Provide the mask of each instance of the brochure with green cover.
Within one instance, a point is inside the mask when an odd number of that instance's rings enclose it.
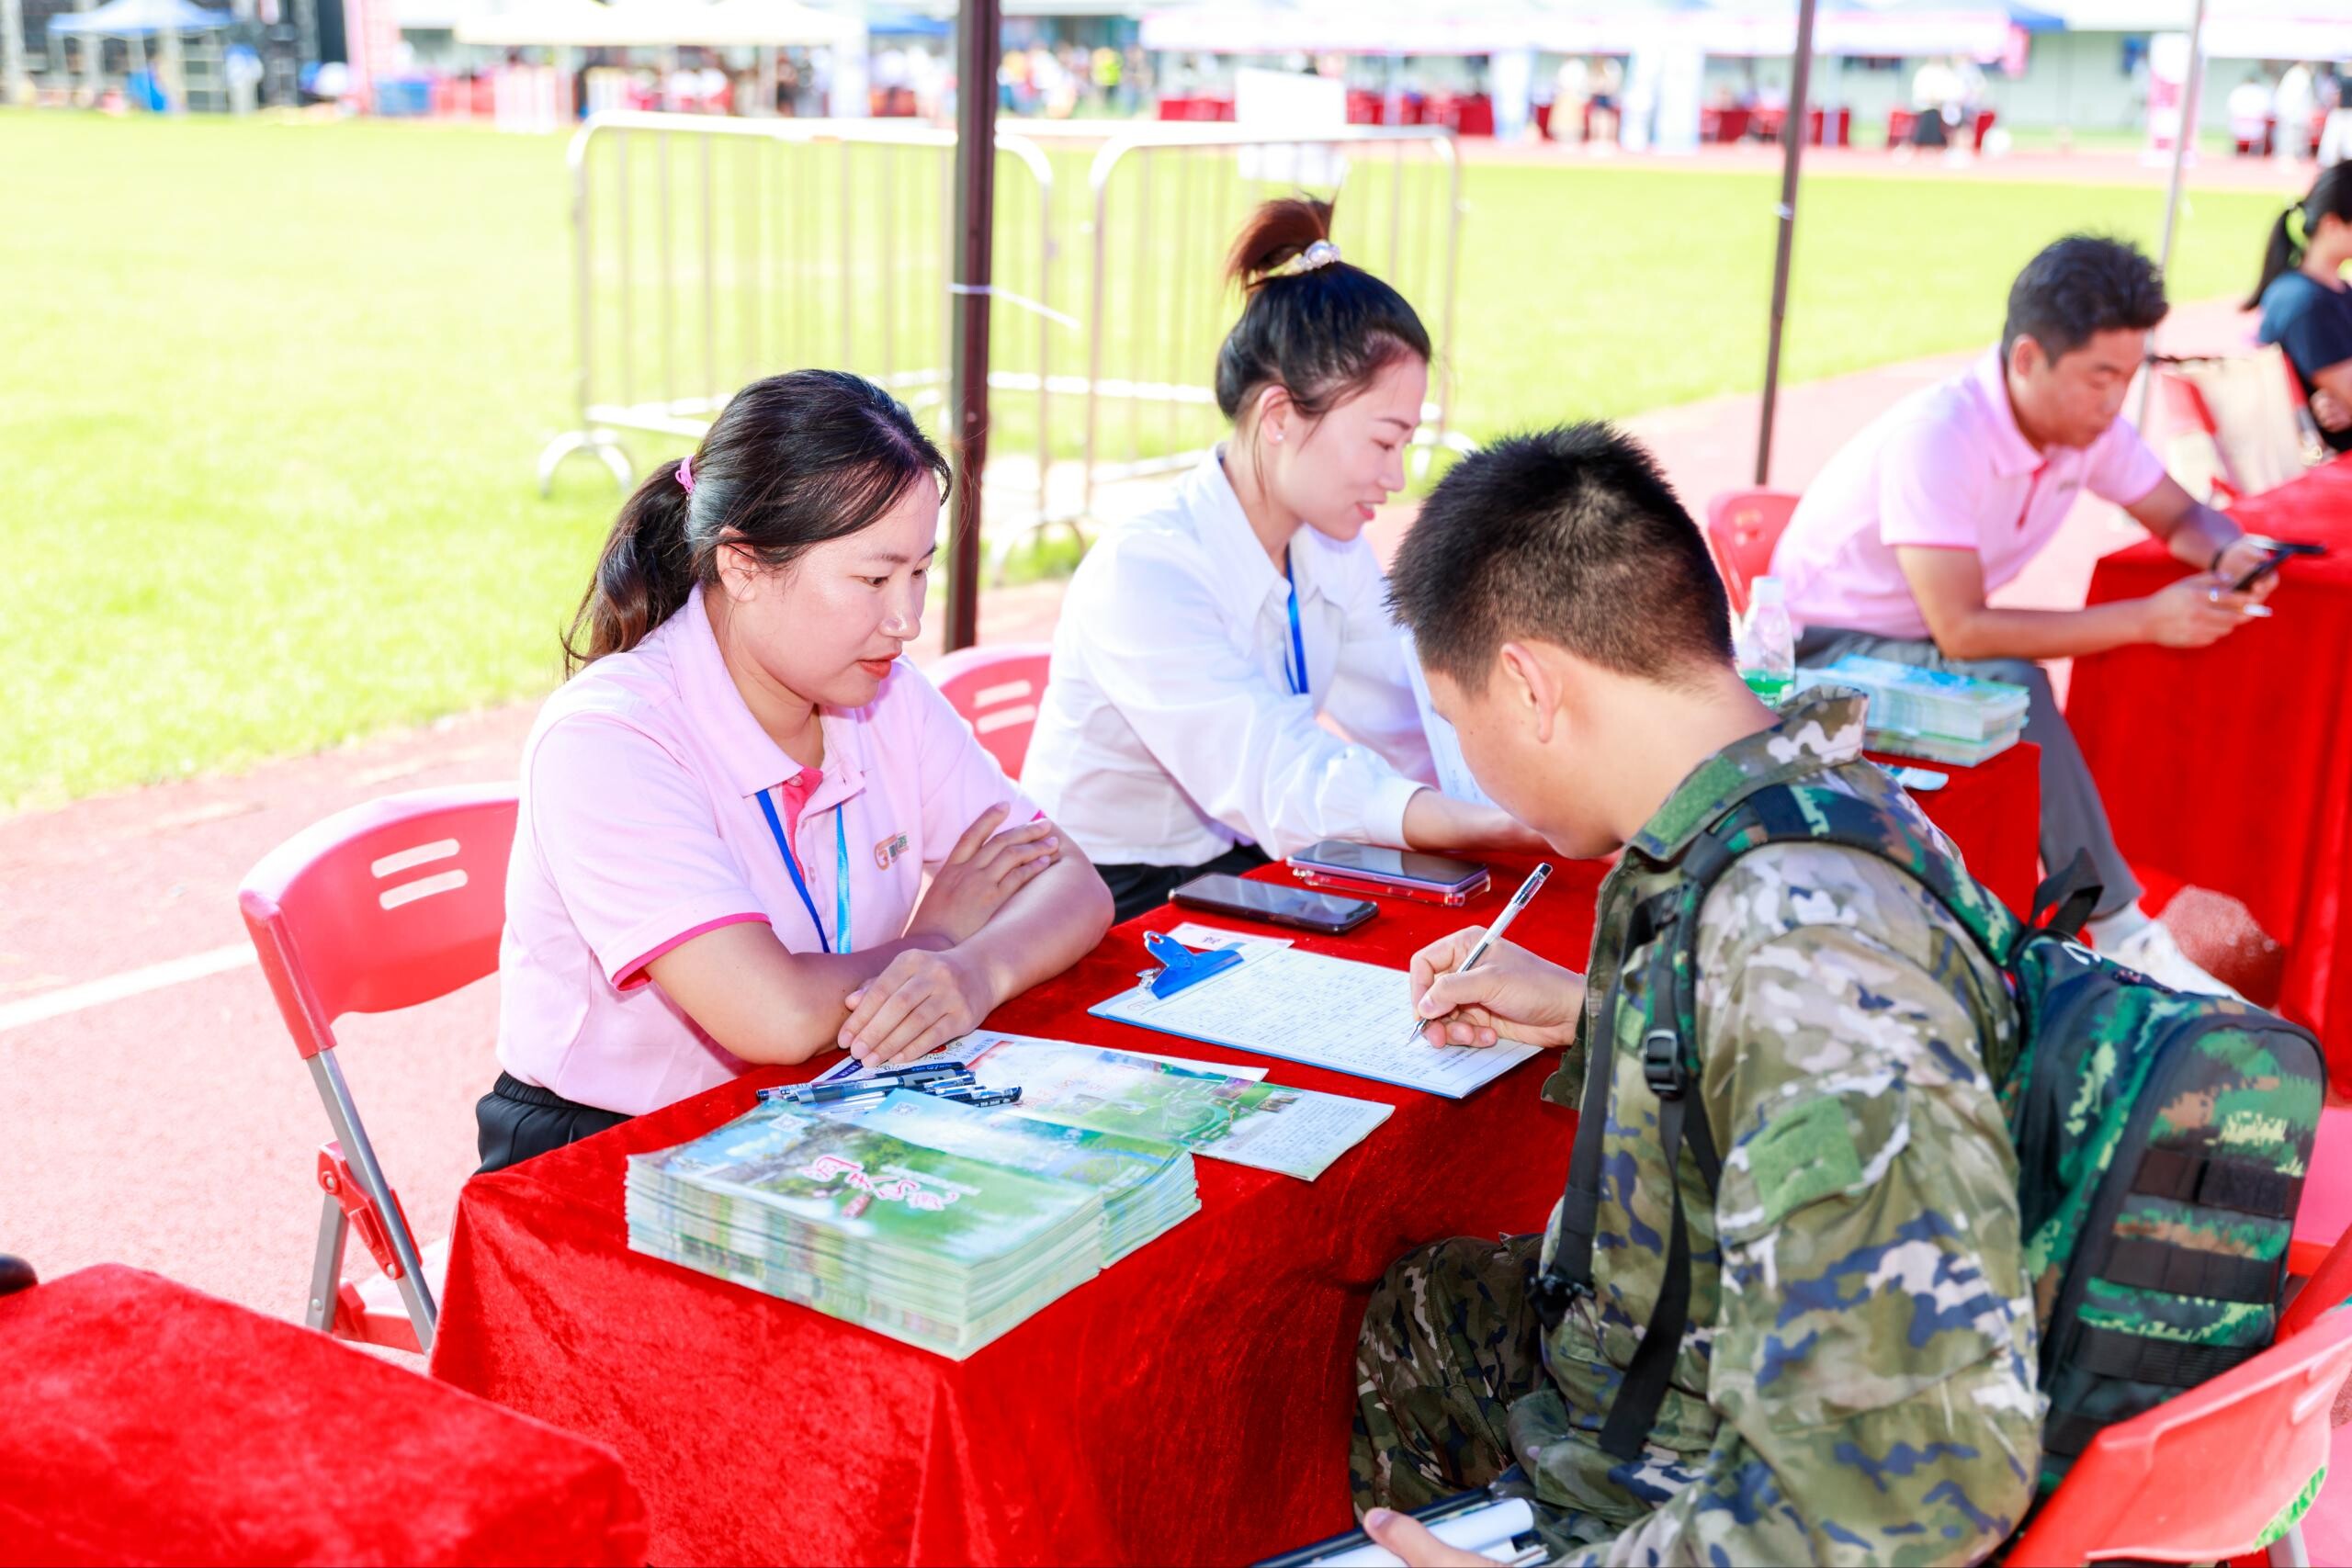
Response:
[[[948,1356],[964,1357],[1102,1269],[1107,1240],[1103,1188],[1044,1173],[1057,1162],[996,1163],[938,1144],[977,1145],[975,1135],[918,1142],[851,1119],[819,1116],[787,1103],[772,1101],[686,1145],[629,1157],[626,1211],[633,1249],[796,1302]],[[1080,1171],[1086,1160],[1069,1159],[1063,1168]]]
[[[978,1109],[922,1092],[895,1090],[882,1099],[821,1109],[822,1112],[941,1150],[1096,1189],[1102,1196],[1109,1226],[1108,1254],[1112,1261],[1123,1257],[1199,1209],[1191,1153],[1180,1144],[1036,1119],[1010,1108]]]
[[[737,1194],[804,1223],[835,1229],[842,1235],[892,1244],[967,1267],[1008,1256],[1101,1199],[1090,1190],[903,1140],[854,1122],[816,1116],[774,1102],[755,1109],[699,1139],[669,1150],[630,1156],[663,1176],[718,1192]]]
[[[1023,1116],[1182,1145],[1200,1155],[1312,1180],[1393,1112],[1390,1105],[1182,1067],[1148,1056],[1073,1043],[982,1031],[949,1048],[963,1052],[978,1081],[989,1087],[1021,1086],[1020,1111]]]

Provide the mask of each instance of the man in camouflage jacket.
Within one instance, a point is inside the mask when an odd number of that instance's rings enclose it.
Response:
[[[1447,940],[1415,959],[1414,989],[1432,1037],[1484,1044],[1499,1035],[1570,1048],[1544,1092],[1573,1106],[1587,1069],[1612,1075],[1592,1284],[1547,1333],[1530,1296],[1529,1269],[1559,1247],[1558,1213],[1544,1236],[1446,1241],[1407,1256],[1377,1288],[1363,1329],[1352,1481],[1374,1536],[1413,1562],[1473,1562],[1393,1514],[1498,1478],[1532,1498],[1555,1558],[1577,1562],[1968,1562],[1984,1558],[2015,1529],[2033,1494],[2043,1404],[2034,1385],[2035,1320],[2022,1266],[2014,1157],[1983,1056],[2016,1025],[2003,980],[1931,895],[1879,858],[1826,844],[1776,844],[1740,857],[1711,893],[1698,921],[1694,1100],[1724,1156],[1719,1194],[1711,1198],[1688,1149],[1669,1174],[1641,1054],[1642,1008],[1620,995],[1647,954],[1625,949],[1633,909],[1679,879],[1674,862],[1694,837],[1760,788],[1794,782],[1856,794],[1911,818],[1924,840],[1942,842],[1889,776],[1861,757],[1861,699],[1817,693],[1776,714],[1753,699],[1730,664],[1724,598],[1694,526],[1638,447],[1600,426],[1513,439],[1462,462],[1430,499],[1393,570],[1394,594],[1475,773],[1496,798],[1570,855],[1626,852],[1603,889],[1588,981],[1504,942],[1468,973],[1453,975],[1475,932]],[[1691,1253],[1689,1325],[1644,1454],[1629,1463],[1603,1453],[1598,1437],[1659,1294],[1670,1227],[1671,1179],[1679,1182]],[[1563,1149],[1509,1152],[1566,1163]]]

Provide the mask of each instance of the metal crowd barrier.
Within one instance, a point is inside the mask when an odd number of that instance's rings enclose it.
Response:
[[[755,378],[798,366],[853,369],[888,386],[934,427],[944,422],[947,380],[955,134],[903,122],[735,118],[623,111],[595,115],[572,136],[568,156],[572,186],[576,426],[549,441],[537,461],[542,495],[567,457],[587,451],[602,460],[624,491],[635,481],[623,432],[697,439],[734,391]],[[992,389],[999,394],[989,491],[1014,528],[999,531],[998,554],[1044,520],[1052,468],[1050,405],[1055,333],[1075,332],[1077,320],[1041,308],[1054,288],[1053,166],[1031,141],[1001,134],[995,291],[1022,319],[1000,318]]]
[[[1212,388],[1216,352],[1238,309],[1222,276],[1227,249],[1251,208],[1269,197],[1301,189],[1338,197],[1334,238],[1345,257],[1385,278],[1416,305],[1433,338],[1432,391],[1415,438],[1420,472],[1436,447],[1467,450],[1471,445],[1447,429],[1453,397],[1453,342],[1463,206],[1461,168],[1452,132],[1442,129],[1357,127],[1312,134],[1275,135],[1230,125],[1174,123],[1137,128],[1106,141],[1092,161],[1089,182],[1093,204],[1085,404],[1081,513],[1092,513],[1096,486],[1189,467],[1225,429]],[[1122,405],[1125,454],[1114,457],[1109,404]]]
[[[1450,132],[1435,128],[1365,129],[1277,137],[1225,125],[1143,125],[1103,139],[1100,124],[999,132],[995,330],[989,521],[993,566],[1038,528],[1092,517],[1098,487],[1188,466],[1223,430],[1211,389],[1217,348],[1238,306],[1221,278],[1225,250],[1249,209],[1268,196],[1301,189],[1340,194],[1338,237],[1345,254],[1394,282],[1424,313],[1439,352],[1418,453],[1467,445],[1448,432],[1462,177]],[[537,464],[542,494],[572,453],[594,454],[626,490],[635,479],[624,432],[695,439],[741,385],[786,367],[821,366],[854,370],[889,387],[937,429],[946,415],[954,133],[900,122],[759,119],[613,111],[593,117],[571,139],[577,425],[548,444]],[[1095,142],[1085,207],[1040,142]],[[1057,265],[1069,237],[1084,239],[1089,265],[1084,295]],[[1057,150],[1069,175],[1086,149]]]

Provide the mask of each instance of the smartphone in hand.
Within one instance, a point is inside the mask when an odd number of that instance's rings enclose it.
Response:
[[[2265,558],[2231,585],[2231,592],[2246,592],[2265,578],[2278,571],[2286,561],[2298,557],[2319,558],[2328,554],[2327,546],[2305,542],[2273,541],[2267,547]]]

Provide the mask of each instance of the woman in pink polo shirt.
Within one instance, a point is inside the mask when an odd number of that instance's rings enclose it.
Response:
[[[1065,969],[1101,939],[1112,902],[1093,867],[1020,796],[942,696],[899,654],[918,635],[948,468],[903,406],[870,382],[841,372],[799,371],[753,383],[732,399],[692,457],[659,468],[621,510],[566,646],[574,674],[546,705],[526,745],[501,962],[500,1079],[477,1108],[483,1170],[496,1169],[718,1084],[758,1063],[799,1062],[838,1045],[868,1061],[904,1060],[976,1026],[1002,1000]]]

